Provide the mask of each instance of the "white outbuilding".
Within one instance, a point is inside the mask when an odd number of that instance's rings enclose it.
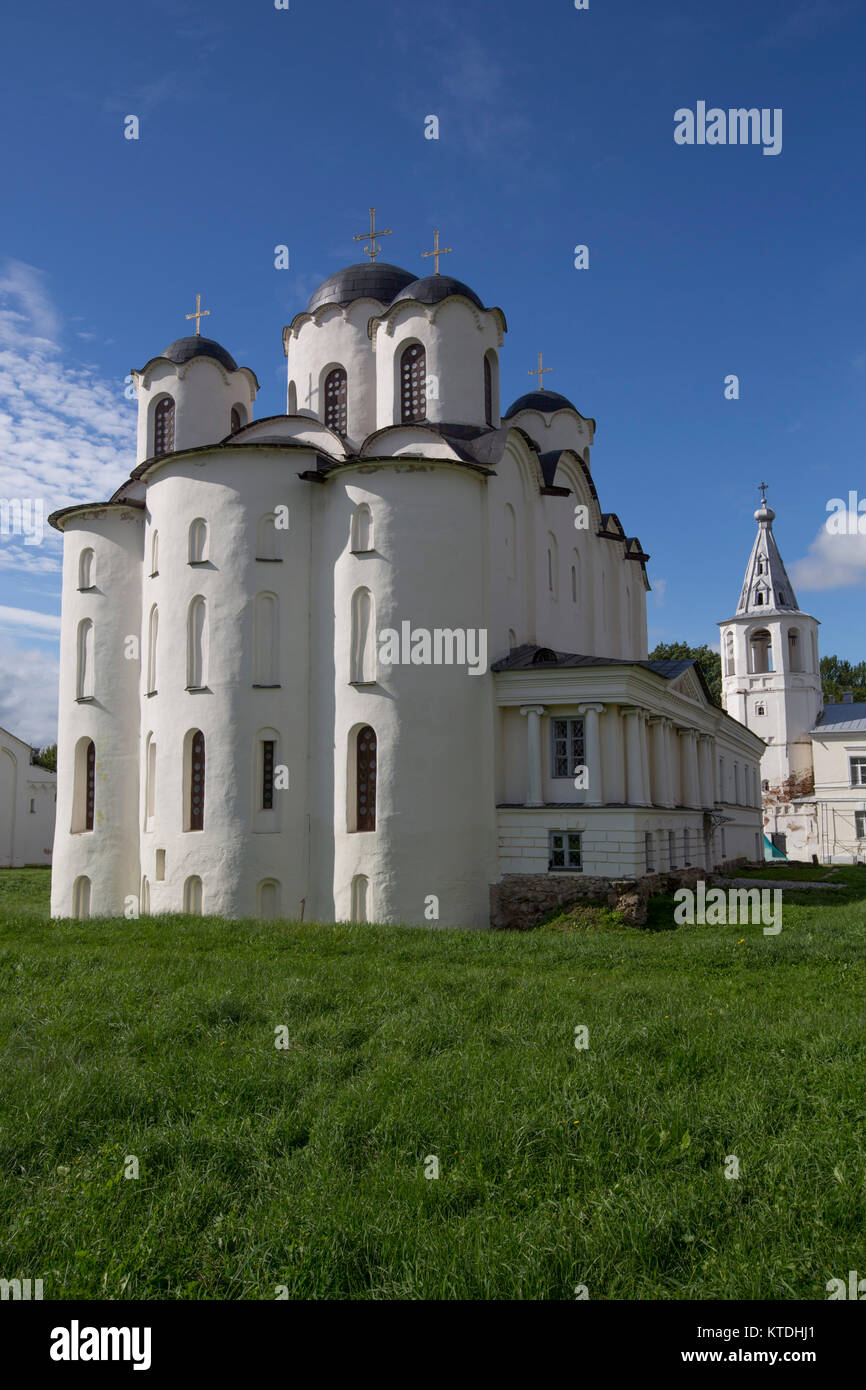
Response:
[[[287,367],[287,413],[254,421],[256,376],[210,338],[181,338],[133,374],[139,401],[138,463],[109,501],[66,508],[51,519],[64,536],[58,816],[52,912],[63,915],[179,912],[487,927],[513,892],[595,876],[621,877],[758,855],[760,840],[759,739],[713,704],[695,663],[647,661],[646,553],[613,512],[602,509],[590,469],[596,424],[559,393],[536,389],[502,411],[499,367],[507,320],[464,283],[443,274],[423,276],[373,261],[343,269],[325,281],[282,333]]]
[[[55,824],[56,774],[33,762],[33,749],[25,742],[0,727],[0,867],[17,867],[47,865],[51,863]]]

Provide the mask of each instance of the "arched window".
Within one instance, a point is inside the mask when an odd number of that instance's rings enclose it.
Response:
[[[367,588],[359,588],[352,596],[351,613],[350,684],[367,684],[374,683],[376,679],[375,622],[373,597]]]
[[[90,738],[81,738],[76,745],[74,763],[73,797],[71,833],[79,833],[93,830],[95,822],[95,745]]]
[[[763,575],[767,573],[767,562],[765,558],[760,558],[757,560],[756,571],[756,575]]]
[[[273,810],[274,804],[274,775],[276,740],[272,739],[260,739],[261,749],[261,810]]]
[[[516,634],[513,629],[508,629],[508,641],[509,649],[512,650],[517,647],[518,644]]]
[[[92,548],[86,547],[81,552],[79,558],[78,589],[82,591],[90,590],[94,587],[93,578],[93,570],[94,552]]]
[[[261,687],[275,687],[279,685],[278,622],[278,600],[275,594],[261,593],[255,596],[253,620],[253,685]]]
[[[771,673],[773,669],[772,641],[770,633],[765,629],[760,629],[752,632],[750,639],[751,665],[752,673]]]
[[[376,825],[377,741],[375,731],[369,726],[365,726],[358,731],[356,738],[356,827],[358,831],[375,831]]]
[[[368,910],[369,888],[369,879],[364,875],[359,874],[353,877],[351,887],[351,922],[356,923],[365,923],[369,921]]]
[[[146,742],[145,761],[145,792],[144,825],[145,832],[152,829],[155,810],[156,771],[156,743],[152,734],[148,734]]]
[[[426,420],[426,353],[422,345],[415,343],[406,348],[401,356],[401,421],[405,424],[417,423]]]
[[[189,530],[189,564],[202,564],[206,562],[207,556],[207,524],[203,518],[196,518],[191,524]]]
[[[733,799],[735,805],[740,805],[740,789],[739,768],[739,764],[735,761],[733,765],[734,796]]]
[[[160,457],[170,453],[174,450],[175,433],[175,403],[171,397],[165,396],[158,401],[154,414],[154,457]]]
[[[798,630],[794,628],[790,628],[787,633],[788,651],[788,663],[790,672],[800,672],[802,669],[802,657]]]
[[[93,624],[90,619],[84,619],[79,623],[77,638],[77,665],[76,696],[77,700],[89,700],[94,698],[94,633]]]
[[[506,555],[506,574],[509,579],[515,579],[517,575],[517,527],[516,514],[514,508],[509,502],[505,504],[505,532],[504,539]]]
[[[151,562],[150,577],[156,577],[158,574],[159,548],[159,535],[158,530],[154,530],[152,534],[151,543]]]
[[[485,355],[484,360],[484,387],[485,421],[488,426],[493,427],[493,378],[492,369],[489,357]]]
[[[297,415],[297,389],[294,381],[290,381],[288,388],[287,414],[291,416]]]
[[[77,920],[84,921],[88,920],[90,916],[91,898],[91,880],[86,876],[81,876],[75,879],[73,889],[73,915]]]
[[[157,684],[158,611],[157,605],[153,605],[149,614],[148,636],[147,671],[146,694],[156,694]]]
[[[347,432],[347,374],[344,368],[338,366],[328,373],[324,385],[324,424],[343,437]]]
[[[365,502],[357,506],[352,514],[351,527],[351,553],[365,553],[373,550],[373,536],[372,517],[370,508]]]
[[[257,916],[263,920],[274,920],[278,918],[280,913],[280,882],[275,879],[264,879],[257,886]]]
[[[141,884],[140,909],[141,915],[150,915],[151,908],[150,895],[150,885],[147,876],[143,876]]]
[[[553,598],[558,598],[558,548],[556,539],[553,533],[548,533],[547,559],[548,563],[548,584],[549,592]]]
[[[581,562],[579,552],[575,549],[573,553],[574,562],[572,566],[571,574],[572,584],[572,599],[575,604],[579,604],[581,597]]]
[[[187,878],[184,884],[183,899],[183,911],[188,915],[201,915],[203,906],[203,891],[201,877],[194,875]]]
[[[186,737],[184,780],[185,786],[185,818],[184,830],[189,831],[200,831],[204,829],[205,777],[205,741],[203,733],[199,730],[192,730]]]
[[[734,635],[730,630],[726,633],[725,640],[725,676],[732,676],[734,673]]]
[[[280,533],[276,527],[276,513],[270,512],[261,517],[257,526],[256,549],[256,560],[273,562],[282,560],[280,552]]]
[[[205,686],[206,640],[206,606],[204,598],[198,595],[191,600],[188,611],[187,624],[187,674],[186,689],[191,690],[199,690]]]
[[[242,407],[236,405],[232,408],[230,420],[231,422],[231,433],[235,433],[242,428],[245,422],[245,413]]]

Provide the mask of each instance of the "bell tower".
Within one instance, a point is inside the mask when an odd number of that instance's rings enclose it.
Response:
[[[818,620],[800,610],[772,531],[776,513],[766,504],[766,484],[761,484],[762,504],[754,514],[759,529],[748,562],[736,615],[720,624],[723,705],[727,713],[765,740],[768,745],[760,763],[763,791],[786,799],[811,794],[813,787],[810,733],[823,706],[817,636]]]

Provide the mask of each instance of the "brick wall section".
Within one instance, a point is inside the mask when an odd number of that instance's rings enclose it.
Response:
[[[497,883],[490,885],[490,915],[492,928],[503,930],[529,930],[554,910],[588,902],[604,905],[621,912],[625,921],[632,925],[644,925],[647,918],[647,903],[651,896],[671,894],[681,886],[693,888],[700,879],[710,883],[715,875],[700,868],[691,868],[630,878],[611,879],[559,872],[539,874],[507,874]],[[718,867],[716,874],[727,873],[749,861],[739,859]]]

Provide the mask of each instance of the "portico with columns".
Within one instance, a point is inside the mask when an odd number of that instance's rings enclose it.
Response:
[[[699,669],[693,662],[616,662],[525,648],[494,664],[498,719],[496,783],[500,871],[504,874],[569,872],[623,877],[692,866],[709,869],[738,857],[755,858],[760,826],[758,769],[763,743],[712,703]],[[729,778],[721,789],[716,774],[719,760],[744,769],[737,786]],[[563,845],[579,863],[556,864]]]

